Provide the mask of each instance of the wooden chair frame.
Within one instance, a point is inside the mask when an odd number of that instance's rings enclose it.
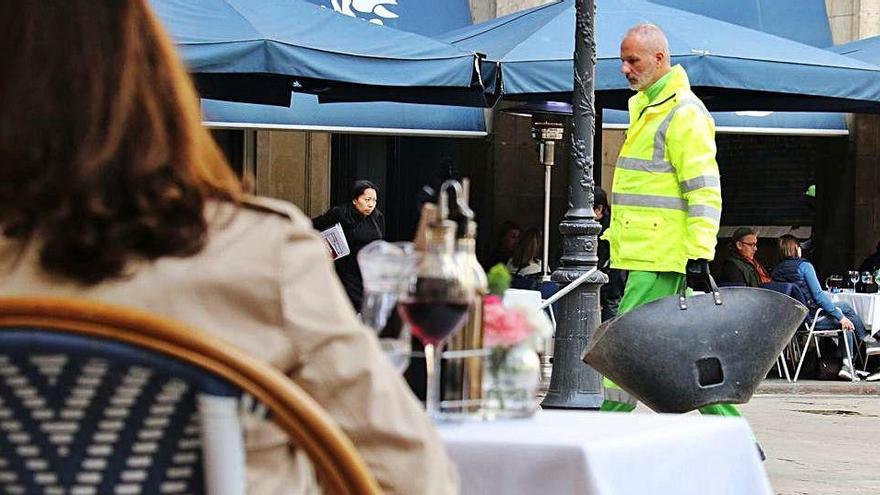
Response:
[[[325,410],[282,372],[203,331],[169,319],[137,310],[80,299],[45,297],[0,297],[0,331],[10,328],[32,327],[123,342],[170,356],[211,372],[231,382],[266,406],[272,414],[272,420],[287,433],[296,446],[303,449],[318,470],[325,490],[329,493],[347,495],[372,495],[382,493],[369,469],[349,439],[332,421]]]

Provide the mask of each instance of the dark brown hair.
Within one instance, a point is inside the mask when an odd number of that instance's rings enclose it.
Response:
[[[522,268],[528,266],[531,261],[539,257],[541,253],[542,244],[541,231],[535,228],[529,228],[521,236],[511,258],[511,265],[516,268]]]
[[[593,208],[601,207],[604,213],[608,213],[610,209],[607,197],[605,190],[598,186],[594,186],[594,195]]]
[[[800,245],[798,239],[788,233],[779,237],[778,244],[780,257],[785,258],[797,258],[798,254],[797,250]]]
[[[0,75],[0,224],[7,237],[29,239],[35,235],[41,243],[40,260],[46,270],[87,284],[120,275],[129,259],[192,255],[203,248],[207,227],[203,209],[207,198],[236,201],[241,187],[207,130],[201,126],[197,95],[174,49],[145,0],[30,0],[0,3]]]

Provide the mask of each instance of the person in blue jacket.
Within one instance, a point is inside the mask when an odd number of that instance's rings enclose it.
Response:
[[[779,238],[779,251],[782,261],[773,269],[772,276],[774,281],[795,284],[802,292],[806,304],[813,314],[820,308],[828,315],[816,323],[816,329],[827,329],[844,328],[847,345],[850,349],[850,356],[855,353],[853,334],[870,348],[880,347],[876,339],[867,333],[863,321],[850,305],[844,302],[833,303],[827,293],[822,290],[814,266],[802,256],[802,250],[799,242],[794,236],[786,234]],[[844,348],[840,345],[835,354],[842,359],[842,366],[839,374],[841,378],[853,380],[853,365],[845,356]]]

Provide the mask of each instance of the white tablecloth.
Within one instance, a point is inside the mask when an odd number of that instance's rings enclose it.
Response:
[[[862,319],[866,327],[872,334],[880,331],[880,311],[878,307],[878,300],[880,300],[880,294],[852,293],[836,293],[832,295],[832,302],[845,302],[851,305],[855,311]]]
[[[547,495],[566,494],[593,495],[712,495],[716,494],[751,495],[773,494],[767,476],[759,459],[749,427],[743,419],[681,415],[633,414],[546,410],[527,420],[441,424],[439,430],[450,455],[460,469],[463,494]]]

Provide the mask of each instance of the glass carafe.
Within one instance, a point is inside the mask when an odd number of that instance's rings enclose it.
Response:
[[[409,328],[394,317],[394,311],[402,285],[414,271],[416,260],[414,244],[407,242],[390,243],[381,240],[370,243],[360,250],[357,257],[363,280],[364,294],[361,312],[361,320],[377,332],[382,349],[395,367],[402,372],[408,367],[411,349]]]

